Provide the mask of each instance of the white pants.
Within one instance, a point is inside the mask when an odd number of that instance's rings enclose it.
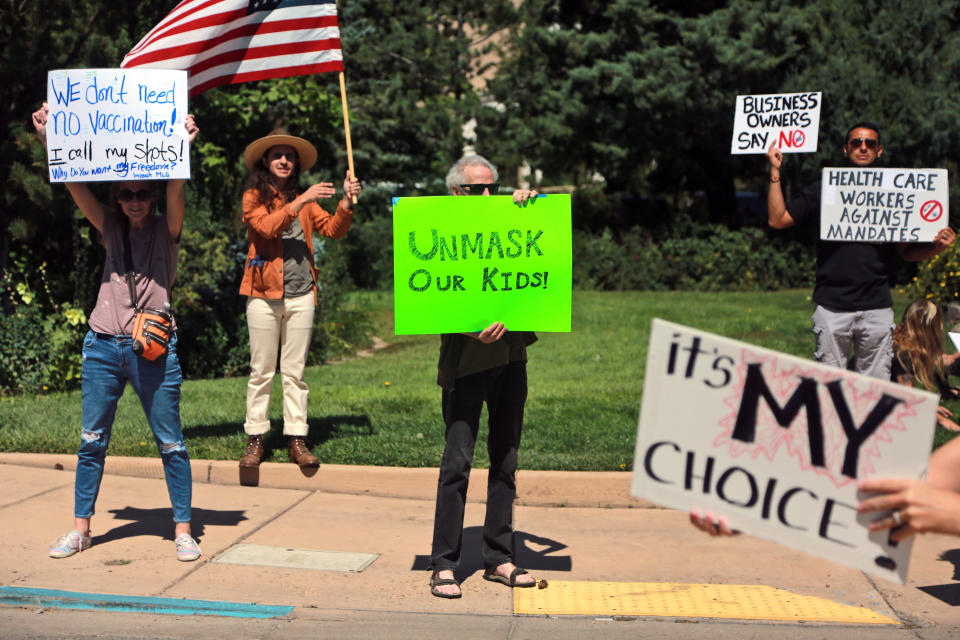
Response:
[[[291,299],[268,300],[261,298],[247,297],[246,312],[250,344],[251,370],[247,392],[245,431],[248,435],[262,435],[270,431],[269,402],[274,375],[276,371],[278,348],[280,355],[280,369],[283,394],[283,434],[290,436],[306,436],[308,431],[307,415],[308,388],[303,379],[306,359],[311,340],[315,303],[313,292]]]
[[[893,351],[894,312],[892,308],[888,308],[851,312],[834,312],[818,305],[812,317],[816,343],[815,359],[821,363],[840,368],[847,368],[852,345],[855,369],[859,373],[884,380],[890,380]]]

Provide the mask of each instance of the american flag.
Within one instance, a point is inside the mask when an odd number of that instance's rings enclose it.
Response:
[[[274,78],[343,70],[336,4],[334,0],[183,0],[124,57],[121,67],[148,67],[187,70],[189,74],[189,94],[195,96],[215,86]]]

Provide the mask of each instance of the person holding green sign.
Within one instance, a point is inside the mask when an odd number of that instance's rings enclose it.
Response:
[[[485,579],[513,587],[532,587],[537,583],[526,571],[513,565],[513,503],[516,493],[515,478],[525,402],[527,396],[526,347],[537,340],[534,332],[509,332],[503,323],[496,322],[478,333],[442,334],[437,383],[442,387],[442,404],[446,443],[440,468],[431,556],[430,593],[440,598],[461,598],[462,592],[454,573],[460,564],[466,496],[483,403],[487,403],[489,435],[487,445],[490,463],[482,549]],[[466,155],[452,166],[445,182],[453,195],[492,195],[498,193],[497,170],[491,163],[479,155]],[[518,190],[514,192],[514,202],[521,207],[538,194],[532,190]]]
[[[334,239],[343,237],[351,225],[354,199],[361,190],[360,183],[348,173],[343,183],[343,195],[333,216],[315,202],[337,194],[331,182],[316,183],[299,192],[299,175],[313,166],[318,155],[315,147],[305,139],[290,135],[285,129],[278,129],[246,146],[243,161],[251,173],[250,188],[243,194],[242,209],[250,243],[239,293],[247,296],[246,313],[250,338],[251,372],[248,384],[244,429],[248,437],[245,451],[239,462],[240,468],[257,468],[264,454],[263,437],[270,429],[268,408],[279,348],[283,399],[284,434],[290,437],[290,460],[302,467],[318,467],[319,462],[306,442],[308,388],[303,378],[313,325],[317,277],[313,254],[313,232]]]

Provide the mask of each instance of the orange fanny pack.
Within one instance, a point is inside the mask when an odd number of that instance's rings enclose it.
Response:
[[[172,330],[172,315],[160,310],[137,310],[134,320],[133,336],[133,343],[132,348],[134,352],[148,360],[153,361],[166,354]]]
[[[130,304],[134,311],[134,325],[132,335],[133,342],[132,347],[134,353],[150,361],[154,361],[163,356],[167,353],[171,334],[173,330],[173,323],[172,314],[165,310],[149,309],[143,309],[138,305],[135,281],[135,275],[132,262],[129,234],[129,222],[124,215],[123,256],[126,270],[125,277],[128,286],[130,297]]]

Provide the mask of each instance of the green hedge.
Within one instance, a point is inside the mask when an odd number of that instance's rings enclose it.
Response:
[[[721,225],[702,225],[696,229],[691,224],[682,224],[671,237],[659,238],[644,228],[636,227],[617,234],[607,228],[597,235],[575,230],[573,240],[574,262],[574,287],[604,290],[692,290],[709,291],[732,290],[770,290],[812,286],[814,270],[814,254],[811,246],[755,228],[730,230]]]

